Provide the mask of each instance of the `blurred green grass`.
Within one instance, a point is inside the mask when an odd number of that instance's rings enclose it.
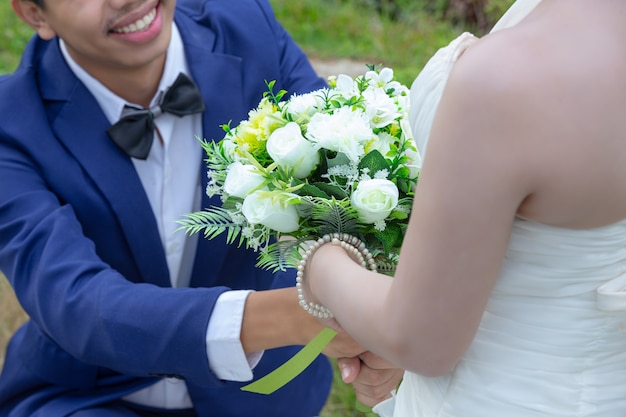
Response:
[[[2,1],[0,4],[0,74],[13,71],[18,65],[21,53],[27,41],[31,36],[33,32],[30,28],[19,20],[14,13],[12,9],[9,1]]]
[[[17,302],[13,291],[3,274],[0,271],[0,356],[0,368],[1,370],[4,360],[4,353],[9,339],[12,334],[26,319],[26,315]]]
[[[437,20],[432,16],[419,10],[403,13],[397,21],[381,16],[374,8],[363,2],[350,2],[338,0],[271,0],[278,18],[311,58],[330,59],[339,57],[392,67],[398,80],[408,86],[428,59],[437,48],[446,44],[452,39],[457,31],[451,25]]]

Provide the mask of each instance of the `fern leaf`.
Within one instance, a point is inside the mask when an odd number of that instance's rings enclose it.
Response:
[[[287,240],[275,242],[268,246],[267,250],[263,251],[259,256],[256,266],[263,269],[272,270],[272,272],[283,271],[289,268],[293,268],[297,267],[298,261],[300,259],[298,251],[302,241],[298,240]]]
[[[243,224],[234,222],[229,211],[219,207],[212,207],[201,211],[187,214],[184,219],[177,221],[181,225],[180,229],[184,229],[187,234],[203,233],[203,236],[208,239],[212,239],[218,236],[224,232],[228,232],[226,240],[228,244],[233,243],[239,235],[242,229]],[[243,240],[239,239],[239,247]]]
[[[358,215],[348,200],[326,199],[316,198],[314,197],[306,200],[312,205],[311,210],[311,225],[317,229],[318,237],[330,233],[346,233],[358,236],[362,225],[358,222]]]

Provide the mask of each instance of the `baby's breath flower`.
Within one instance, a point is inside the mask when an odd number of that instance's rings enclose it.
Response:
[[[243,237],[247,239],[248,239],[249,243],[254,237],[254,227],[250,226],[245,226],[247,227],[243,227],[241,232]]]
[[[328,168],[327,175],[324,175],[324,177],[328,178],[333,176],[347,178],[355,178],[358,173],[358,169],[356,165],[352,165],[342,164],[344,165],[339,165]]]
[[[359,176],[358,181],[364,181],[371,180],[372,178],[369,174],[369,170],[363,169],[362,174]]]
[[[377,231],[381,232],[385,230],[386,228],[386,221],[384,220],[379,220],[374,223],[374,227]]]
[[[208,197],[211,198],[221,193],[221,187],[213,183],[208,183],[205,192]]]
[[[256,252],[258,251],[261,245],[261,243],[257,237],[251,236],[248,240],[248,244],[250,248],[251,248]]]
[[[383,169],[378,171],[374,174],[374,178],[377,179],[387,179],[389,175],[389,173],[387,169]]]
[[[233,223],[238,224],[244,224],[246,220],[242,213],[238,211],[236,212],[231,212],[230,214],[231,220],[232,218]]]

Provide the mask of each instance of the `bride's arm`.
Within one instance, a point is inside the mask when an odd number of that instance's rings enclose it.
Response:
[[[483,65],[494,55],[488,51],[473,51],[473,46],[461,60],[452,74],[441,101],[417,190],[409,226],[394,279],[364,270],[351,261],[342,249],[331,245],[323,245],[311,259],[306,277],[314,298],[331,310],[342,327],[365,347],[403,368],[427,375],[438,375],[446,372],[457,362],[472,340],[501,267],[514,217],[520,204],[532,191],[536,179],[532,169],[530,145],[526,140],[532,128],[524,117],[528,96],[519,91],[523,86],[506,85],[507,77],[500,76],[504,70]]]

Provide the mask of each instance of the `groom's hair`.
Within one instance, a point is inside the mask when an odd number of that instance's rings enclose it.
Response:
[[[44,0],[29,0],[38,6],[42,9],[44,8]]]

